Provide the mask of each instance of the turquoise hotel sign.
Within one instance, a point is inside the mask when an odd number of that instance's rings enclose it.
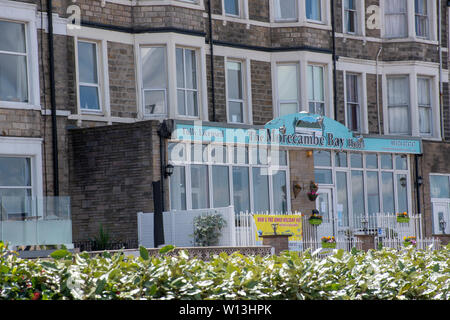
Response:
[[[421,154],[422,150],[421,140],[417,138],[370,135],[362,135],[356,134],[340,123],[330,118],[315,114],[301,113],[287,115],[274,119],[262,127],[240,127],[236,126],[220,127],[210,123],[198,121],[190,122],[175,122],[174,130],[172,134],[172,140],[199,142],[214,142],[230,144],[263,145],[270,145],[291,148],[328,149],[340,151],[352,151],[398,153]]]

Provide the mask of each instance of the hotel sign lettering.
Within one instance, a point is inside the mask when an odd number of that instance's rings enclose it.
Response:
[[[176,122],[172,136],[173,140],[197,142],[214,142],[231,144],[266,145],[286,147],[328,149],[343,151],[357,151],[422,154],[421,140],[408,137],[392,138],[388,136],[364,136],[354,133],[340,123],[327,117],[304,113],[284,115],[269,122],[264,127],[256,128],[220,127],[199,121],[189,123],[183,122]]]

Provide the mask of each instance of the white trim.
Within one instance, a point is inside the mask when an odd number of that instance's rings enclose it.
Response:
[[[106,2],[128,6],[175,6],[188,8],[192,9],[203,10],[205,9],[204,4],[204,0],[196,0],[192,1],[186,0],[101,0]]]

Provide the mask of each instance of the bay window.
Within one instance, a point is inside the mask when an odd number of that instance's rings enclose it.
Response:
[[[27,51],[26,38],[26,27],[24,23],[20,23],[0,20],[0,101],[19,102],[29,102],[28,89]]]
[[[166,53],[165,47],[141,47],[142,71],[142,75],[144,110],[144,115],[163,115],[167,113],[167,76]]]
[[[407,5],[407,0],[390,0],[388,1],[384,1],[385,10],[384,14],[385,20],[385,37],[390,38],[397,38],[406,37],[408,34],[408,28]]]
[[[409,76],[394,76],[387,78],[388,112],[389,124],[389,134],[410,134],[411,132],[410,120],[409,85]]]
[[[432,116],[431,93],[431,80],[428,78],[418,77],[417,82],[418,87],[417,90],[418,99],[419,119],[419,133],[422,135],[432,135]]]
[[[425,38],[429,38],[429,26],[428,9],[427,4],[428,6],[427,0],[415,0],[415,26],[416,36],[418,37]]]
[[[278,102],[278,106],[279,116],[295,113],[299,112],[299,105],[300,107],[299,98],[299,70],[297,62],[292,64],[281,64],[277,65],[277,80]]]
[[[325,108],[324,85],[324,69],[322,66],[312,65],[308,65],[307,69],[308,77],[308,90],[309,108],[309,112],[314,114],[325,115]]]
[[[197,68],[197,59],[195,50],[184,48],[176,48],[176,62],[177,96],[178,114],[186,116],[195,117],[199,117],[198,102]]]
[[[275,21],[290,21],[297,20],[297,10],[298,12],[297,5],[298,0],[274,0],[274,9]]]

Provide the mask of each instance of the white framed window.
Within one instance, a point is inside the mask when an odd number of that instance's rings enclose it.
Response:
[[[98,112],[102,110],[102,104],[100,84],[100,75],[99,50],[97,42],[85,40],[78,40],[77,45],[77,53],[78,59],[77,63],[78,71],[78,83],[79,103],[81,111],[88,111]]]
[[[384,1],[384,7],[385,29],[385,38],[400,38],[408,36],[408,19],[407,0],[391,0],[387,1]]]
[[[415,3],[415,28],[416,36],[419,37],[427,39],[430,37],[429,30],[428,4],[428,0],[415,0],[414,5]]]
[[[446,234],[450,233],[450,174],[430,173],[429,177],[430,179],[430,195],[432,207],[432,224],[433,234]]]
[[[344,0],[344,32],[346,33],[353,34],[357,34],[359,25],[358,24],[358,17],[357,4],[355,0]]]
[[[389,134],[411,134],[411,123],[410,100],[409,80],[409,76],[403,76],[389,76],[387,79],[388,125]]]
[[[228,15],[237,17],[241,16],[241,4],[240,4],[242,0],[223,0],[223,5],[225,14]]]
[[[244,69],[243,62],[235,60],[226,60],[226,75],[227,81],[226,85],[227,97],[227,106],[228,122],[233,123],[246,123],[246,109],[245,92]]]
[[[306,0],[305,8],[306,10],[306,18],[307,20],[323,22],[323,16],[322,9],[323,11],[322,4],[322,0]]]
[[[278,108],[278,112],[279,116],[282,116],[288,114],[296,113],[300,111],[300,107],[299,80],[299,63],[283,63],[281,64],[277,64],[277,68],[276,71],[277,75],[276,80],[277,78]]]
[[[346,123],[348,128],[353,131],[357,132],[361,132],[362,130],[361,115],[362,117],[361,102],[361,82],[360,75],[351,73],[346,73],[345,81],[346,91]]]
[[[274,10],[274,20],[277,21],[296,21],[298,18],[298,1],[296,0],[273,0]]]
[[[171,142],[168,147],[169,151],[169,161],[174,167],[174,171],[169,180],[171,210],[196,209],[224,207],[233,205],[237,214],[242,211],[263,212],[286,212],[290,211],[289,177],[288,153],[284,150],[277,150],[277,152],[270,152],[265,148],[261,148],[245,146],[229,146],[217,144],[190,144]]]
[[[433,131],[433,116],[431,98],[432,90],[431,79],[424,77],[417,77],[417,96],[419,115],[419,131],[420,135],[432,135]]]
[[[198,85],[197,66],[197,55],[196,50],[182,47],[176,47],[176,72],[177,94],[177,109],[178,115],[193,117],[199,117]]]
[[[319,65],[308,65],[307,69],[308,85],[308,96],[309,112],[314,114],[325,115],[325,111],[324,78],[324,67]]]
[[[141,56],[142,80],[142,97],[144,104],[144,116],[159,115],[167,115],[167,75],[166,46],[152,46],[150,47],[141,47],[140,52]]]
[[[0,34],[0,101],[27,103],[29,102],[28,75],[28,59],[26,29],[25,23],[0,20],[0,30],[3,30]]]

